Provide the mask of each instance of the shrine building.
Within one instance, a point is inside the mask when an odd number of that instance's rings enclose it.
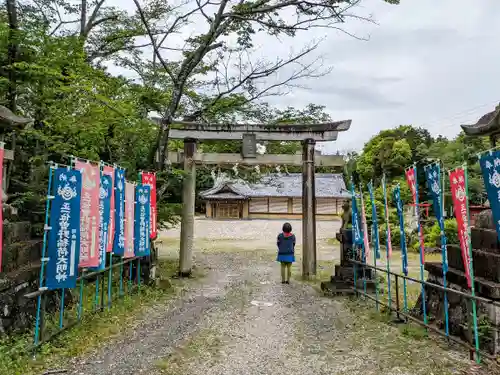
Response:
[[[298,173],[282,174],[272,174],[262,177],[258,183],[249,183],[240,179],[230,179],[223,175],[217,178],[212,188],[200,193],[200,198],[206,203],[206,217],[216,219],[302,219],[302,174]],[[319,221],[332,219],[341,214],[343,202],[351,198],[341,174],[326,174],[316,173],[315,178],[316,206],[316,217]]]

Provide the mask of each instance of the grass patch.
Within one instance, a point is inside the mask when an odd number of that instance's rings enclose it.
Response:
[[[406,325],[399,327],[400,332],[405,336],[418,340],[422,340],[426,338],[428,338],[428,333],[423,327],[415,325],[411,323],[406,324]]]
[[[187,280],[172,280],[172,283],[164,283],[168,288],[158,288],[142,285],[140,291],[132,294],[123,296],[120,300],[116,299],[109,309],[92,314],[88,313],[92,309],[94,284],[90,284],[85,288],[84,307],[86,313],[79,324],[63,332],[51,341],[45,344],[40,348],[35,360],[30,349],[33,341],[33,333],[14,337],[0,341],[0,375],[31,375],[38,374],[44,370],[58,368],[64,368],[64,364],[70,359],[88,352],[103,345],[107,340],[124,332],[140,319],[147,308],[155,304],[165,302],[184,290],[187,286]],[[169,259],[160,261],[158,272],[161,279],[166,279],[174,275],[177,269],[177,260]],[[48,318],[49,324],[53,324],[58,321],[59,311],[53,316]],[[76,316],[76,303],[71,309],[67,309],[67,315]],[[201,276],[200,272],[196,271],[194,276]],[[113,295],[118,296],[117,290]]]
[[[175,349],[173,353],[167,357],[159,360],[155,363],[155,367],[159,370],[161,374],[168,375],[176,375],[180,373],[189,373],[188,369],[186,368],[191,359],[196,358],[202,361],[204,367],[210,367],[221,360],[220,354],[220,350],[223,345],[222,337],[213,329],[206,329],[199,332],[190,340],[183,345]]]

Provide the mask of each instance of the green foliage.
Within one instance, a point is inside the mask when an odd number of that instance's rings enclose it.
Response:
[[[426,229],[424,235],[426,247],[439,247],[441,242],[441,233],[439,225],[436,221],[432,226]],[[458,231],[456,219],[445,219],[445,235],[447,239],[447,244],[459,244],[458,234],[457,229]]]
[[[391,243],[393,247],[399,247],[401,244],[401,237],[399,224],[396,224],[390,223],[391,237]],[[381,247],[386,245],[386,231],[387,227],[386,223],[384,223],[379,226],[379,231],[380,243]]]

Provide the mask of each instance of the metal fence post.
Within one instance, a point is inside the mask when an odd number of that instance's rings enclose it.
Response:
[[[51,194],[53,173],[54,166],[50,163],[49,168],[48,187],[45,208],[45,220],[43,240],[41,264],[39,282],[39,289],[43,288],[43,283],[45,271],[45,264],[48,259],[46,259],[47,245],[47,241],[48,231],[50,230],[49,223],[49,218],[50,202],[53,197]],[[41,308],[45,309],[45,303],[42,304],[42,299],[45,300],[44,295],[40,294],[38,297],[37,306],[36,316],[35,331],[34,343],[35,347],[38,345],[40,337],[40,326]]]
[[[399,292],[399,281],[398,283],[399,278],[398,275],[395,275],[395,280],[396,298],[396,311],[397,319],[400,320],[401,320],[400,315],[400,311]]]

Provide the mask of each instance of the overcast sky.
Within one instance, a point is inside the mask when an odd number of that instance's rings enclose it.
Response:
[[[326,38],[317,52],[323,57],[325,65],[334,68],[328,76],[306,81],[307,89],[297,88],[287,95],[268,99],[272,104],[282,107],[290,106],[302,107],[309,103],[324,105],[335,120],[352,119],[351,131],[340,134],[338,141],[325,147],[330,152],[337,150],[359,149],[368,139],[379,131],[403,124],[411,124],[427,128],[435,135],[454,136],[460,131],[460,123],[475,122],[481,115],[492,110],[500,99],[500,0],[401,0],[401,5],[389,5],[380,0],[364,0],[355,13],[363,16],[372,15],[377,24],[366,22],[349,22],[345,29],[369,40],[361,41],[334,30],[316,29],[285,41],[279,46],[274,38],[259,38],[257,43],[264,55],[302,45],[313,39]],[[127,0],[130,4],[133,10],[133,0]]]
[[[292,94],[275,99],[275,104],[299,106],[306,101],[324,105],[335,119],[353,119],[350,132],[340,134],[336,144],[327,146],[329,150],[342,149],[357,149],[372,136],[382,129],[387,129],[403,124],[411,124],[425,127],[435,135],[453,136],[460,132],[460,123],[475,122],[483,114],[492,110],[500,99],[500,0],[467,1],[463,0],[402,0],[400,5],[389,5],[380,0],[366,0],[358,13],[372,14],[378,25],[363,22],[354,24],[348,29],[360,36],[369,37],[368,41],[359,41],[344,35],[329,33],[328,39],[321,47],[326,62],[334,66],[328,77],[308,82],[309,90],[295,90]]]

